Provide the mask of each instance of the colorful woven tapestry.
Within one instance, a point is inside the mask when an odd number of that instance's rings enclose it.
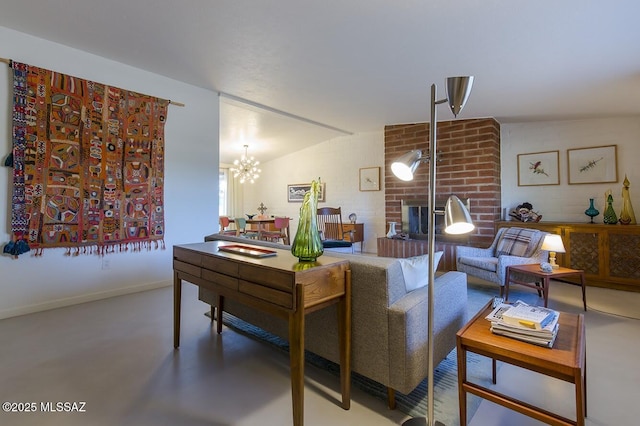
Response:
[[[164,229],[164,129],[169,101],[19,63],[12,62],[14,78],[13,135],[13,164],[14,168],[12,206],[12,248],[22,247],[15,255],[33,248],[38,256],[44,248],[67,247],[67,254],[92,253],[102,254],[115,250],[151,248],[163,245]]]

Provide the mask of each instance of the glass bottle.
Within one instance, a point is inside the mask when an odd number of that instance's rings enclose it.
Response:
[[[590,203],[589,208],[585,211],[585,215],[589,216],[591,219],[590,223],[594,223],[593,218],[598,215],[599,215],[600,211],[595,208],[594,203],[594,198],[589,198]]]
[[[613,201],[613,197],[610,193],[607,198],[607,207],[604,213],[604,223],[607,224],[616,224],[618,221],[617,216],[614,209],[612,205]]]
[[[312,262],[322,255],[324,250],[317,225],[317,206],[320,189],[320,179],[312,181],[310,190],[306,192],[300,210],[300,216],[297,231],[291,249],[292,254],[301,261],[306,262]]]
[[[630,182],[625,174],[625,178],[623,182],[622,196],[623,202],[623,207],[620,216],[619,220],[621,224],[636,224],[636,220],[633,208],[631,202],[629,190]]]

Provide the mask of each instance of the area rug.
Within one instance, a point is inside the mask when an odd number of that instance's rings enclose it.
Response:
[[[457,356],[455,348],[436,368],[434,376],[434,407],[436,420],[451,425],[459,424],[459,413],[457,379]],[[232,329],[251,338],[265,342],[282,351],[288,351],[288,342],[274,335],[241,320],[225,312],[223,316],[223,323]],[[427,408],[426,394],[427,390],[427,380],[425,380],[408,395],[396,392],[397,409],[411,416],[426,416]],[[491,360],[469,352],[467,371],[469,380],[484,386],[489,386],[491,382]],[[482,308],[497,294],[496,286],[474,286],[469,288],[468,295],[468,313],[470,318]],[[352,373],[352,385],[386,402],[387,398],[387,390],[385,386],[358,374]],[[305,358],[307,363],[324,370],[339,378],[339,365],[306,351]],[[471,419],[482,400],[473,396],[468,396],[468,415]]]
[[[37,256],[44,248],[65,247],[68,254],[95,253],[102,254],[106,251],[148,248],[161,245],[164,237],[164,129],[169,101],[13,61],[13,182],[12,193],[11,244],[20,250],[5,247],[4,252],[17,256],[32,248]]]

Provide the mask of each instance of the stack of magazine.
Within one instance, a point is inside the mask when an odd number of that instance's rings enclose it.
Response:
[[[494,308],[490,314],[485,318],[491,322],[491,331],[495,334],[506,336],[534,344],[551,348],[555,341],[559,327],[558,323],[559,313],[554,310],[542,307],[528,305],[520,300],[512,304],[500,304]]]

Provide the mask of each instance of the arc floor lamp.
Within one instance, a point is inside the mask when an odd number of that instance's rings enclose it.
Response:
[[[473,76],[463,76],[461,77],[449,77],[446,82],[447,98],[436,100],[436,85],[432,84],[431,91],[430,144],[427,156],[423,157],[422,151],[414,150],[405,154],[392,163],[391,168],[395,176],[404,181],[410,181],[421,162],[429,162],[428,201],[429,216],[427,225],[428,245],[428,357],[427,418],[413,418],[404,422],[402,426],[434,425],[434,362],[433,358],[434,346],[433,332],[434,322],[434,292],[435,270],[433,263],[433,257],[435,250],[435,222],[436,214],[445,214],[445,232],[451,234],[462,234],[470,232],[475,228],[468,211],[457,196],[451,195],[447,201],[444,211],[436,211],[435,206],[437,135],[436,106],[447,101],[454,116],[458,115],[463,108],[470,94],[473,82]]]

